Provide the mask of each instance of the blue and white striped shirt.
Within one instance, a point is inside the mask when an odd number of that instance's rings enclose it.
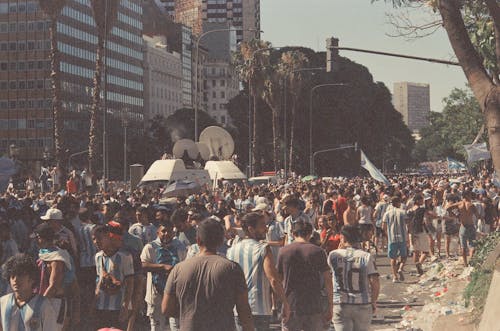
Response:
[[[131,255],[123,251],[118,251],[111,257],[104,255],[104,251],[100,251],[96,254],[95,258],[97,277],[97,285],[98,287],[103,275],[103,265],[107,274],[111,274],[122,283],[121,290],[117,294],[111,295],[101,290],[98,291],[97,302],[96,306],[97,310],[114,310],[112,311],[120,310],[125,293],[125,289],[124,282],[125,278],[134,274],[133,260]]]
[[[91,267],[95,266],[95,257],[97,250],[93,242],[92,237],[92,231],[96,224],[82,223],[80,227],[77,232],[80,250],[80,267]]]
[[[156,227],[152,224],[146,225],[144,225],[140,223],[135,223],[130,227],[128,232],[133,235],[134,235],[142,240],[143,244],[144,245],[145,245],[155,240],[157,236],[157,231]]]
[[[374,260],[371,254],[360,249],[355,249],[350,247],[345,249],[338,249],[330,252],[328,259],[328,263],[332,271],[333,276],[333,297],[334,304],[371,304],[371,289],[370,291],[368,276],[378,274]]]
[[[311,220],[308,215],[302,212],[299,212],[301,213],[294,218],[291,214],[284,220],[284,232],[287,236],[287,240],[286,244],[291,244],[294,240],[294,238],[292,232],[292,225],[297,222],[301,221],[305,223],[310,223],[312,224]]]
[[[264,260],[266,253],[267,244],[251,239],[243,239],[230,247],[227,253],[227,258],[239,264],[243,271],[247,282],[249,302],[253,315],[272,315],[271,302],[271,292],[270,283],[264,272]]]

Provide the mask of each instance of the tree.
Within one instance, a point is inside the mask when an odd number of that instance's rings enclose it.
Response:
[[[309,134],[308,124],[310,86],[332,83],[345,83],[349,86],[336,89],[319,89],[315,92],[313,106],[313,141],[314,151],[336,147],[340,144],[358,142],[360,146],[375,164],[380,165],[389,158],[403,168],[409,165],[414,142],[410,131],[403,122],[402,117],[393,107],[390,93],[383,83],[376,83],[366,68],[345,58],[340,58],[336,73],[319,72],[314,75],[304,73],[301,77],[304,88],[294,90],[296,94],[295,107],[295,117],[294,142],[308,142]],[[322,175],[357,175],[359,167],[359,156],[352,152],[336,152],[318,155],[316,166],[316,173]],[[228,103],[228,111],[236,128],[237,136],[243,143],[235,147],[241,150],[240,155],[247,154],[248,110],[248,90],[244,90]],[[264,102],[260,107],[264,118],[259,124],[262,129],[260,137],[262,157],[264,158],[264,166],[273,166],[275,157],[273,143],[271,106]],[[325,53],[317,53],[307,48],[282,48],[270,54],[270,64],[275,68],[281,62],[282,54],[292,51],[300,51],[307,59],[308,67],[324,67]],[[308,161],[309,150],[308,144],[294,143],[294,171],[303,174],[309,172]],[[265,82],[276,81],[275,72],[268,70]],[[282,100],[275,103],[281,110],[279,115],[284,116]],[[290,120],[286,129],[291,130]],[[283,123],[280,117],[278,123]]]
[[[94,173],[97,167],[98,151],[98,137],[100,122],[100,113],[102,76],[105,71],[103,60],[105,55],[105,41],[111,30],[117,18],[118,10],[119,0],[91,0],[91,4],[93,15],[97,30],[98,39],[96,53],[96,67],[94,75],[93,102],[91,110],[89,140],[89,169],[91,173]],[[104,113],[108,109],[103,109]],[[104,159],[107,156],[103,155]]]
[[[493,163],[496,172],[500,174],[500,89],[499,85],[500,61],[500,4],[495,0],[464,1],[460,0],[432,0],[425,3],[433,9],[435,13],[439,13],[442,25],[446,31],[451,45],[479,105],[485,120]],[[395,6],[409,6],[417,2],[409,0],[391,0]]]
[[[480,111],[480,107],[470,89],[457,89],[456,87],[444,101],[445,105],[442,113],[431,113],[431,123],[429,127],[422,129],[421,133],[422,139],[415,145],[415,156],[417,160],[422,161],[443,159],[447,157],[452,157],[464,160],[466,155],[463,145],[472,143],[481,128],[482,124],[484,120]]]
[[[65,0],[39,0],[40,7],[50,19],[50,29],[49,29],[51,44],[51,51],[50,55],[51,63],[52,97],[52,105],[54,124],[54,140],[56,164],[63,174],[65,173],[66,160],[66,155],[63,136],[64,132],[64,127],[63,112],[61,100],[61,88],[60,65],[60,53],[58,49],[57,30],[57,20],[66,2]]]
[[[241,79],[246,82],[249,90],[249,94],[253,102],[253,130],[252,149],[253,153],[252,160],[252,167],[254,172],[259,172],[261,164],[261,146],[260,139],[262,135],[262,131],[260,125],[262,118],[261,106],[259,107],[261,96],[263,92],[264,84],[269,68],[269,56],[264,50],[268,49],[272,46],[269,42],[258,40],[252,40],[248,42],[242,42],[240,46],[240,52],[235,53],[234,61],[237,70]]]
[[[288,82],[287,89],[292,96],[291,113],[290,144],[289,157],[289,169],[293,171],[295,127],[297,107],[305,85],[302,73],[298,70],[305,68],[309,61],[305,54],[297,50],[298,51],[288,51],[282,54],[280,64],[281,69],[284,73]]]

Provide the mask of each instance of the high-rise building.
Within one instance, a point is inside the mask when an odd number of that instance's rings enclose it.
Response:
[[[237,31],[237,42],[248,41],[254,38],[259,38],[260,22],[260,0],[155,0],[163,6],[164,10],[170,13],[174,12],[175,21],[191,27],[194,35],[199,36],[203,31],[203,22],[216,23],[228,23],[235,27]],[[252,29],[256,31],[248,31]]]
[[[231,99],[239,93],[239,82],[237,73],[231,59],[232,52],[236,51],[236,31],[222,31],[218,33],[207,34],[202,43],[208,52],[208,57],[206,61],[203,65],[205,78],[204,83],[204,100],[206,100],[206,111],[218,122],[223,125],[227,125],[229,117],[227,110],[227,105]],[[230,23],[226,22],[222,23],[215,23],[205,22],[203,25],[203,31],[220,30],[227,29],[231,27]]]
[[[162,36],[151,36],[144,35],[145,46],[145,58],[144,62],[145,70],[145,115],[148,120],[153,119],[156,115],[160,115],[166,118],[182,107],[182,68],[181,55],[176,52],[171,52],[167,50],[166,38]]]
[[[429,125],[430,123],[430,89],[429,84],[414,83],[406,82],[399,82],[394,83],[393,102],[395,109],[402,114],[405,123],[413,133],[418,133],[419,130]]]
[[[53,118],[51,102],[52,92],[50,77],[50,54],[49,19],[38,6],[39,1],[13,0],[0,0],[0,110],[0,150],[6,151],[10,145],[16,145],[20,152],[20,159],[40,160],[48,152],[53,152]],[[89,112],[92,102],[92,92],[96,58],[97,32],[89,0],[68,0],[58,20],[57,27],[58,47],[61,53],[60,62],[62,97],[62,107],[64,123],[64,140],[70,153],[78,152],[86,149],[88,145]],[[116,21],[107,41],[107,105],[108,123],[116,125],[124,115],[131,122],[142,126],[144,101],[143,94],[143,45],[142,32],[143,12],[141,0],[121,0]]]

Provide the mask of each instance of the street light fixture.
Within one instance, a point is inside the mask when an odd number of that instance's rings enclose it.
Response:
[[[195,92],[194,101],[195,123],[195,134],[194,141],[198,143],[198,82],[199,76],[198,78],[199,55],[199,44],[202,38],[211,33],[221,32],[225,32],[238,31],[237,29],[231,28],[227,28],[223,29],[216,29],[204,32],[197,38],[196,45],[195,69]],[[243,31],[258,32],[263,33],[263,31],[255,29],[243,29],[239,31]]]
[[[312,117],[313,111],[312,113],[313,103],[313,95],[315,90],[323,87],[342,86],[348,86],[348,84],[340,83],[330,83],[328,84],[320,84],[313,87],[312,88],[310,92],[310,98],[309,119],[309,150],[310,170],[310,174],[313,175],[314,173],[313,152],[313,124]]]

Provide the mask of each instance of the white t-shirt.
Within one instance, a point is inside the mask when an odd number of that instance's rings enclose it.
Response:
[[[3,331],[16,331],[20,330],[31,331],[57,331],[62,330],[62,324],[57,324],[57,319],[59,312],[61,303],[61,299],[50,299],[36,294],[31,300],[21,307],[18,307],[15,301],[14,294],[10,293],[0,298],[0,305],[1,323]]]
[[[147,272],[147,276],[146,291],[145,300],[147,304],[153,305],[157,303],[156,299],[161,298],[163,294],[158,295],[157,291],[153,283],[153,276],[151,272]],[[156,263],[157,259],[157,251],[150,242],[144,246],[144,247],[141,253],[141,262]],[[180,242],[179,240],[174,238],[171,243],[175,247],[177,248],[177,254],[181,262],[186,258],[187,251],[185,245]],[[160,245],[159,239],[154,241],[159,245]]]
[[[369,206],[361,205],[357,210],[360,217],[359,222],[359,224],[372,224],[372,218],[373,210],[371,206]]]

